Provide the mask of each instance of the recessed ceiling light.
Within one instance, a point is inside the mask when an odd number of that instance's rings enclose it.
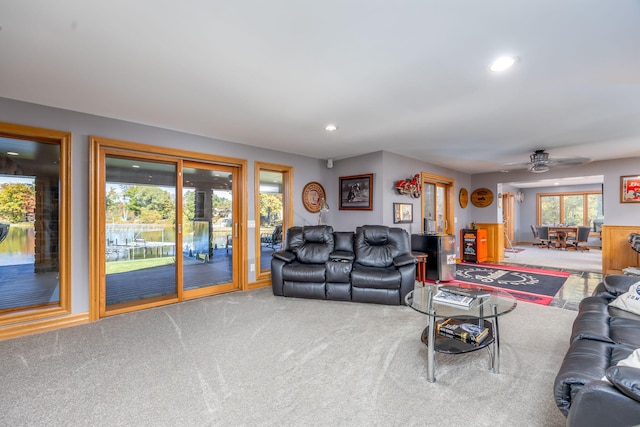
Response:
[[[19,153],[11,151],[10,151],[5,154],[13,156],[18,156],[19,154]]]
[[[338,130],[338,126],[334,124],[329,124],[325,126],[325,130],[331,132],[337,131]]]
[[[497,59],[490,64],[489,70],[493,72],[499,72],[504,71],[516,64],[518,61],[518,57],[503,56]]]
[[[140,168],[140,166],[136,164],[132,165],[132,168]]]

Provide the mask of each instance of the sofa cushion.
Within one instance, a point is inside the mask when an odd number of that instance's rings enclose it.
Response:
[[[336,251],[353,252],[353,246],[354,232],[334,232],[334,250]]]
[[[319,264],[323,264],[327,262],[331,253],[334,249],[333,229],[329,226],[311,226],[303,228],[303,237],[304,243],[297,247],[295,251],[298,260],[302,263]]]
[[[355,266],[354,267],[351,273],[351,282],[353,287],[364,288],[389,289],[400,289],[401,275],[399,271],[395,269],[390,269],[373,267]]]
[[[357,228],[354,240],[354,245],[355,261],[365,266],[371,267],[384,268],[391,266],[393,262],[392,248],[389,245],[389,228],[380,226],[363,226]]]
[[[575,396],[585,384],[602,379],[605,375],[606,370],[628,356],[634,349],[623,345],[585,339],[580,339],[573,342],[568,349],[554,383],[554,394],[557,406],[563,414],[567,415],[572,402]]]
[[[283,280],[293,282],[311,282],[320,283],[325,282],[325,264],[303,264],[296,262],[284,265],[282,269],[282,276]]]
[[[584,298],[580,303],[579,308],[579,312],[573,324],[570,342],[580,339],[588,339],[611,343],[615,342],[611,339],[609,322],[610,318],[608,307],[608,299],[598,296]]]
[[[619,317],[611,317],[609,320],[610,336],[613,342],[625,344],[636,348],[640,348],[640,321]]]
[[[620,390],[623,393],[636,401],[640,402],[640,368],[635,366],[627,366],[619,364],[606,370],[606,376],[610,383]]]
[[[628,287],[628,291],[620,295],[613,301],[609,305],[632,313],[640,316],[640,281]]]

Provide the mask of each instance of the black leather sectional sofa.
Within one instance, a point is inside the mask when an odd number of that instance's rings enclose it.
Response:
[[[297,297],[398,305],[402,304],[407,293],[414,289],[416,260],[411,254],[410,240],[407,232],[403,229],[377,225],[365,225],[357,228],[355,232],[335,232],[331,226],[322,225],[318,226],[293,227],[286,231],[285,245],[282,250],[274,252],[271,265],[273,295],[289,297]]]
[[[636,349],[640,348],[640,316],[608,305],[618,296],[626,292],[632,284],[640,281],[640,277],[608,275],[596,289],[593,295],[581,301],[578,314],[573,325],[569,348],[555,380],[554,389],[556,403],[562,413],[567,416],[567,427],[612,426],[631,426],[640,425],[640,369],[636,368],[616,366],[618,362],[626,358]]]

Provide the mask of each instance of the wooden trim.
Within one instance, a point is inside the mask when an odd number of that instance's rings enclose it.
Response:
[[[257,281],[248,283],[247,288],[247,290],[250,290],[268,287],[270,287],[272,284],[270,276],[268,279],[258,280]]]
[[[626,226],[606,225],[602,225],[602,271],[603,275],[612,274],[622,274],[622,269],[632,266],[636,267],[640,266],[640,254],[634,251],[627,239],[630,233],[640,233],[640,226]]]
[[[254,216],[256,223],[254,230],[255,254],[255,271],[256,281],[260,282],[266,280],[270,280],[271,276],[270,271],[262,272],[260,268],[261,262],[261,250],[260,215],[260,172],[264,171],[279,172],[283,174],[282,179],[283,215],[283,239],[287,229],[291,227],[294,216],[293,201],[293,167],[289,166],[270,163],[266,163],[255,161],[254,166]],[[251,286],[247,284],[247,290]]]
[[[421,178],[423,186],[423,192],[420,205],[421,207],[420,229],[424,229],[424,224],[422,220],[425,216],[424,205],[424,182],[438,186],[444,186],[445,190],[445,203],[447,214],[445,219],[447,222],[444,232],[448,234],[455,234],[455,202],[457,199],[454,193],[455,181],[453,178],[432,174],[425,172],[421,172]],[[427,230],[421,230],[424,232]]]
[[[220,165],[234,168],[234,178],[232,182],[232,191],[235,199],[239,201],[246,199],[247,189],[247,160],[191,151],[155,146],[94,136],[90,136],[90,192],[90,255],[90,319],[95,320],[101,317],[169,304],[203,296],[214,295],[219,293],[245,289],[247,280],[246,237],[245,226],[247,219],[247,203],[234,203],[233,217],[236,221],[233,227],[238,231],[234,240],[234,261],[233,268],[235,280],[233,286],[214,286],[202,291],[193,290],[179,292],[174,296],[167,296],[140,302],[111,307],[106,311],[105,298],[103,250],[106,236],[103,227],[105,210],[103,206],[104,200],[105,158],[106,154],[176,163],[178,173],[182,171],[181,164],[189,161],[213,166]],[[177,177],[176,191],[180,190],[182,185],[181,176]],[[176,274],[180,274],[181,260],[176,261]],[[176,226],[181,224],[180,215],[177,215]],[[176,210],[178,214],[182,211],[179,205]],[[176,245],[176,251],[180,246]]]
[[[536,225],[542,225],[542,210],[541,197],[559,197],[559,214],[560,222],[563,222],[564,216],[564,196],[583,196],[583,221],[588,220],[588,195],[601,195],[604,193],[600,190],[586,190],[588,191],[560,192],[554,192],[536,193]],[[590,224],[583,224],[583,226],[590,226]]]
[[[31,322],[10,326],[0,328],[0,340],[4,340],[14,338],[46,331],[90,323],[90,317],[88,313],[80,313],[82,314],[68,315],[54,318],[38,320]]]
[[[0,122],[0,136],[7,138],[32,141],[58,145],[60,150],[59,177],[60,184],[59,193],[59,228],[58,233],[59,255],[59,306],[53,307],[49,306],[12,312],[4,315],[0,315],[0,325],[39,320],[44,318],[71,314],[71,243],[72,239],[71,224],[71,150],[72,133],[68,132],[3,122]]]

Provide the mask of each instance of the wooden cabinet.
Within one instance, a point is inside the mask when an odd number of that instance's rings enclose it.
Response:
[[[622,269],[632,266],[640,266],[640,255],[632,249],[628,239],[629,233],[640,233],[640,227],[636,226],[628,226],[602,225],[602,272],[604,275],[611,274],[622,274]]]

